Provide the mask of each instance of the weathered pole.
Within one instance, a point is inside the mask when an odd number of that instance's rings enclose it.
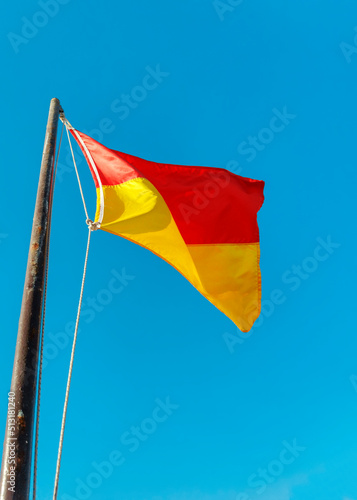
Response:
[[[51,100],[45,139],[32,230],[19,324],[9,401],[0,480],[0,500],[27,500],[29,496],[31,478],[33,441],[38,369],[39,344],[43,303],[43,293],[46,264],[46,252],[49,239],[49,219],[51,211],[53,174],[58,120],[60,109],[60,101],[55,98]]]

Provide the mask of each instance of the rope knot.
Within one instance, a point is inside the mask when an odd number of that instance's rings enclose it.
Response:
[[[86,221],[86,225],[87,223],[89,229],[92,231],[98,230],[100,227],[100,223],[98,222],[94,222],[90,219],[87,219]]]

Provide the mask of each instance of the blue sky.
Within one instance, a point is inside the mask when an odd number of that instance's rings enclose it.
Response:
[[[263,300],[263,312],[250,334],[242,334],[170,266],[145,250],[115,236],[99,231],[93,234],[65,436],[59,493],[59,500],[317,500],[357,500],[356,466],[357,372],[355,302],[355,207],[357,102],[356,97],[357,55],[357,5],[354,1],[209,0],[98,2],[22,0],[7,4],[1,20],[2,86],[2,163],[1,174],[3,214],[0,232],[2,328],[0,395],[0,419],[4,426],[33,211],[49,103],[51,97],[59,97],[70,123],[112,148],[159,162],[224,167],[248,177],[266,180],[265,203],[259,214]],[[64,140],[56,182],[52,229],[40,445],[38,499],[51,499],[61,416],[70,352],[71,328],[77,308],[87,231],[74,171]],[[96,192],[88,168],[78,154],[80,172],[90,213],[94,216]],[[124,285],[120,293],[110,293],[110,282],[119,275]],[[143,85],[155,71],[157,86],[143,91]]]

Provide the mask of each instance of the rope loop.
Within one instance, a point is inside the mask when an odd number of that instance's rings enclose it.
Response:
[[[91,231],[94,231],[99,229],[101,225],[99,222],[93,222],[90,218],[86,219],[86,223]]]

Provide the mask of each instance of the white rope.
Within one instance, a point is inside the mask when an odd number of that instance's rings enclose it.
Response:
[[[68,376],[67,383],[61,428],[57,461],[56,470],[54,489],[53,500],[57,499],[58,488],[60,469],[65,425],[66,421],[66,417],[68,405],[69,393],[71,381],[73,366],[77,337],[79,320],[80,316],[83,294],[85,279],[86,275],[87,265],[90,243],[91,235],[93,228],[90,220],[88,224],[88,237],[82,281],[79,303],[78,308],[73,342]]]
[[[43,350],[45,326],[46,305],[48,276],[49,258],[50,237],[51,227],[51,220],[53,197],[54,187],[56,176],[58,161],[60,153],[64,126],[62,125],[60,140],[55,164],[50,196],[51,198],[50,207],[49,220],[46,238],[47,238],[46,261],[44,284],[44,297],[43,304],[42,327],[40,342],[40,358],[38,382],[37,402],[36,411],[36,427],[35,436],[34,459],[33,493],[33,500],[36,500],[37,480],[38,449],[39,435],[40,413],[41,387],[42,381],[43,359]]]
[[[79,133],[69,124],[73,132],[83,149],[95,175],[99,188],[100,199],[99,208],[98,220],[96,223],[97,229],[99,229],[104,217],[104,195],[102,183],[97,167],[91,154],[86,145],[82,139]],[[66,119],[66,124],[69,123]]]
[[[69,129],[68,124],[67,126],[67,121],[64,121],[65,127],[66,125],[66,130],[69,143],[73,161],[77,178],[81,195],[85,213],[86,215],[86,219],[89,220],[88,212],[87,209],[84,197],[80,179],[76,163],[72,146],[70,138]]]

